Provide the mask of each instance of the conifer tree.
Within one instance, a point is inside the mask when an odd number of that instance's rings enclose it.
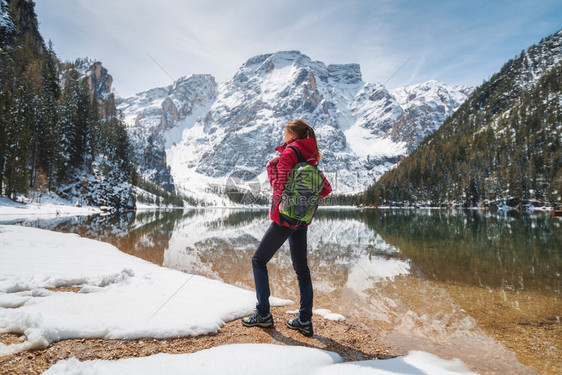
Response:
[[[9,15],[18,30],[9,33],[0,28],[0,119],[0,194],[5,194],[13,199],[19,194],[26,194],[30,189],[57,190],[77,172],[92,173],[97,160],[108,160],[113,173],[123,182],[136,176],[131,158],[129,139],[124,122],[117,113],[113,96],[98,101],[108,107],[102,112],[110,114],[107,118],[100,118],[100,110],[85,76],[87,60],[73,63],[60,63],[53,50],[51,43],[46,47],[38,31],[33,2],[19,0],[8,3]]]

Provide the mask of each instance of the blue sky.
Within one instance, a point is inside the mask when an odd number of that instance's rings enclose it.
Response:
[[[500,69],[505,62],[533,44],[562,28],[562,1],[547,0],[535,1],[459,1],[325,0],[321,1],[279,0],[272,2],[260,0],[240,1],[214,0],[36,0],[36,9],[43,38],[52,41],[59,58],[66,60],[87,57],[101,61],[114,79],[114,89],[119,96],[126,96],[155,87],[169,85],[172,81],[168,74],[175,79],[189,74],[204,73],[213,74],[219,83],[236,72],[240,65],[255,55],[285,50],[300,50],[312,59],[329,63],[360,63],[364,81],[384,83],[390,88],[436,79],[445,83],[477,86]],[[163,72],[153,59],[168,73]]]

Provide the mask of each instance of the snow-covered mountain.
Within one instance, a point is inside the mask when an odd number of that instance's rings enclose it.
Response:
[[[367,203],[375,205],[399,205],[416,204],[442,206],[458,205],[468,207],[479,206],[483,208],[514,207],[543,207],[560,201],[562,197],[562,175],[559,161],[562,157],[562,97],[560,81],[562,74],[562,30],[559,30],[505,63],[501,70],[474,90],[461,107],[435,132],[423,140],[417,149],[396,168],[386,174],[366,191]]]
[[[302,118],[315,129],[323,155],[320,166],[332,183],[335,193],[348,193],[362,190],[414,149],[424,136],[433,132],[460,106],[470,92],[471,88],[450,86],[434,81],[389,91],[383,85],[363,82],[358,64],[329,65],[316,61],[297,51],[288,51],[252,57],[231,77],[217,86],[212,76],[198,75],[182,78],[170,86],[147,91],[121,101],[119,107],[124,113],[143,174],[153,178],[168,165],[176,188],[187,195],[221,204],[214,194],[222,192],[229,177],[236,176],[237,183],[247,183],[267,194],[265,170],[266,160],[275,155],[274,148],[283,142],[284,125],[292,118]],[[155,154],[165,155],[157,164],[151,163],[150,158]]]
[[[173,187],[173,181],[165,153],[182,140],[184,130],[191,128],[198,118],[207,112],[212,101],[216,94],[216,84],[214,78],[209,75],[194,75],[181,78],[168,87],[155,88],[138,94],[133,97],[119,101],[119,107],[125,115],[125,120],[129,126],[129,133],[139,165],[139,169],[145,178],[165,187]]]
[[[473,89],[459,86],[448,86],[435,81],[431,80],[420,84],[398,88],[391,92],[396,99],[403,110],[405,118],[404,125],[396,127],[393,135],[398,140],[406,141],[408,144],[408,151],[409,153],[415,149],[423,138],[437,129],[433,126],[428,126],[428,124],[440,124],[458,108],[458,106],[464,102]]]

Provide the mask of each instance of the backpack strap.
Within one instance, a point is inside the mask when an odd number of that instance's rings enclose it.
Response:
[[[294,146],[287,146],[287,148],[293,149],[295,152],[297,156],[298,160],[298,162],[306,162],[306,158],[305,160],[302,154],[298,148]]]

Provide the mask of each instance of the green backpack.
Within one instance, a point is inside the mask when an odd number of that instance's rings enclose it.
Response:
[[[281,196],[279,207],[279,211],[282,219],[292,225],[305,225],[310,223],[317,209],[319,200],[324,184],[324,176],[318,168],[309,164],[304,158],[299,149],[293,146],[287,146],[295,151],[298,157],[298,163],[293,167]]]

